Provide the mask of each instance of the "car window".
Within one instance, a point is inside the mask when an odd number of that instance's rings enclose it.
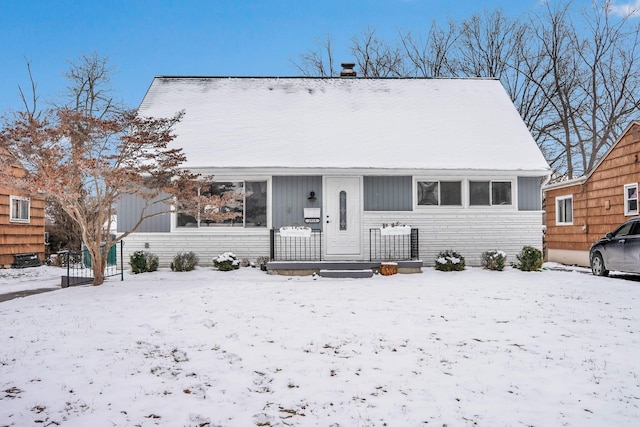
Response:
[[[636,221],[632,223],[633,225],[633,226],[630,233],[628,234],[636,236],[639,235],[640,235],[640,221]]]
[[[632,227],[633,223],[626,223],[619,227],[613,234],[614,237],[620,237],[629,235]]]

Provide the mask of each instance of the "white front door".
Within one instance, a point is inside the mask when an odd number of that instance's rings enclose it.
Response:
[[[324,204],[324,227],[326,242],[326,259],[360,259],[362,255],[361,238],[362,234],[361,225],[361,179],[357,177],[325,177]]]

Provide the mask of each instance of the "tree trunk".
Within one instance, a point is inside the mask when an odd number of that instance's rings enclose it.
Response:
[[[89,252],[91,259],[91,264],[94,278],[93,285],[96,286],[103,284],[105,279],[105,270],[106,266],[107,254],[101,247],[100,243],[96,243],[89,247],[88,245]]]

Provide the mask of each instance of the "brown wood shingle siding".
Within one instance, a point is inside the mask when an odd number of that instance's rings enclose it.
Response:
[[[19,196],[20,194],[9,189],[0,187],[0,267],[9,266],[14,262],[14,254],[36,252],[41,260],[44,260],[45,252],[44,236],[45,226],[44,212],[45,210],[45,203],[43,199],[34,197],[30,197],[30,220],[28,223],[10,222],[10,208],[9,203],[11,195]]]
[[[583,184],[578,184],[546,190],[546,219],[547,223],[546,244],[548,249],[588,250],[592,243],[614,229],[630,217],[624,215],[624,184],[640,183],[640,140],[638,136],[639,123],[633,123]],[[556,197],[573,195],[573,225],[556,225]]]

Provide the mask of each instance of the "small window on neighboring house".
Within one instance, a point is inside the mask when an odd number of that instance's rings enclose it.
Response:
[[[19,222],[28,223],[30,220],[30,199],[25,197],[10,196],[10,222]]]
[[[624,191],[625,215],[638,215],[639,212],[638,207],[638,183],[628,184],[624,186]]]
[[[417,183],[418,191],[418,206],[427,206],[431,205],[436,206],[461,206],[461,181],[420,181]]]
[[[556,224],[561,225],[573,225],[573,196],[572,195],[568,196],[556,197]]]

